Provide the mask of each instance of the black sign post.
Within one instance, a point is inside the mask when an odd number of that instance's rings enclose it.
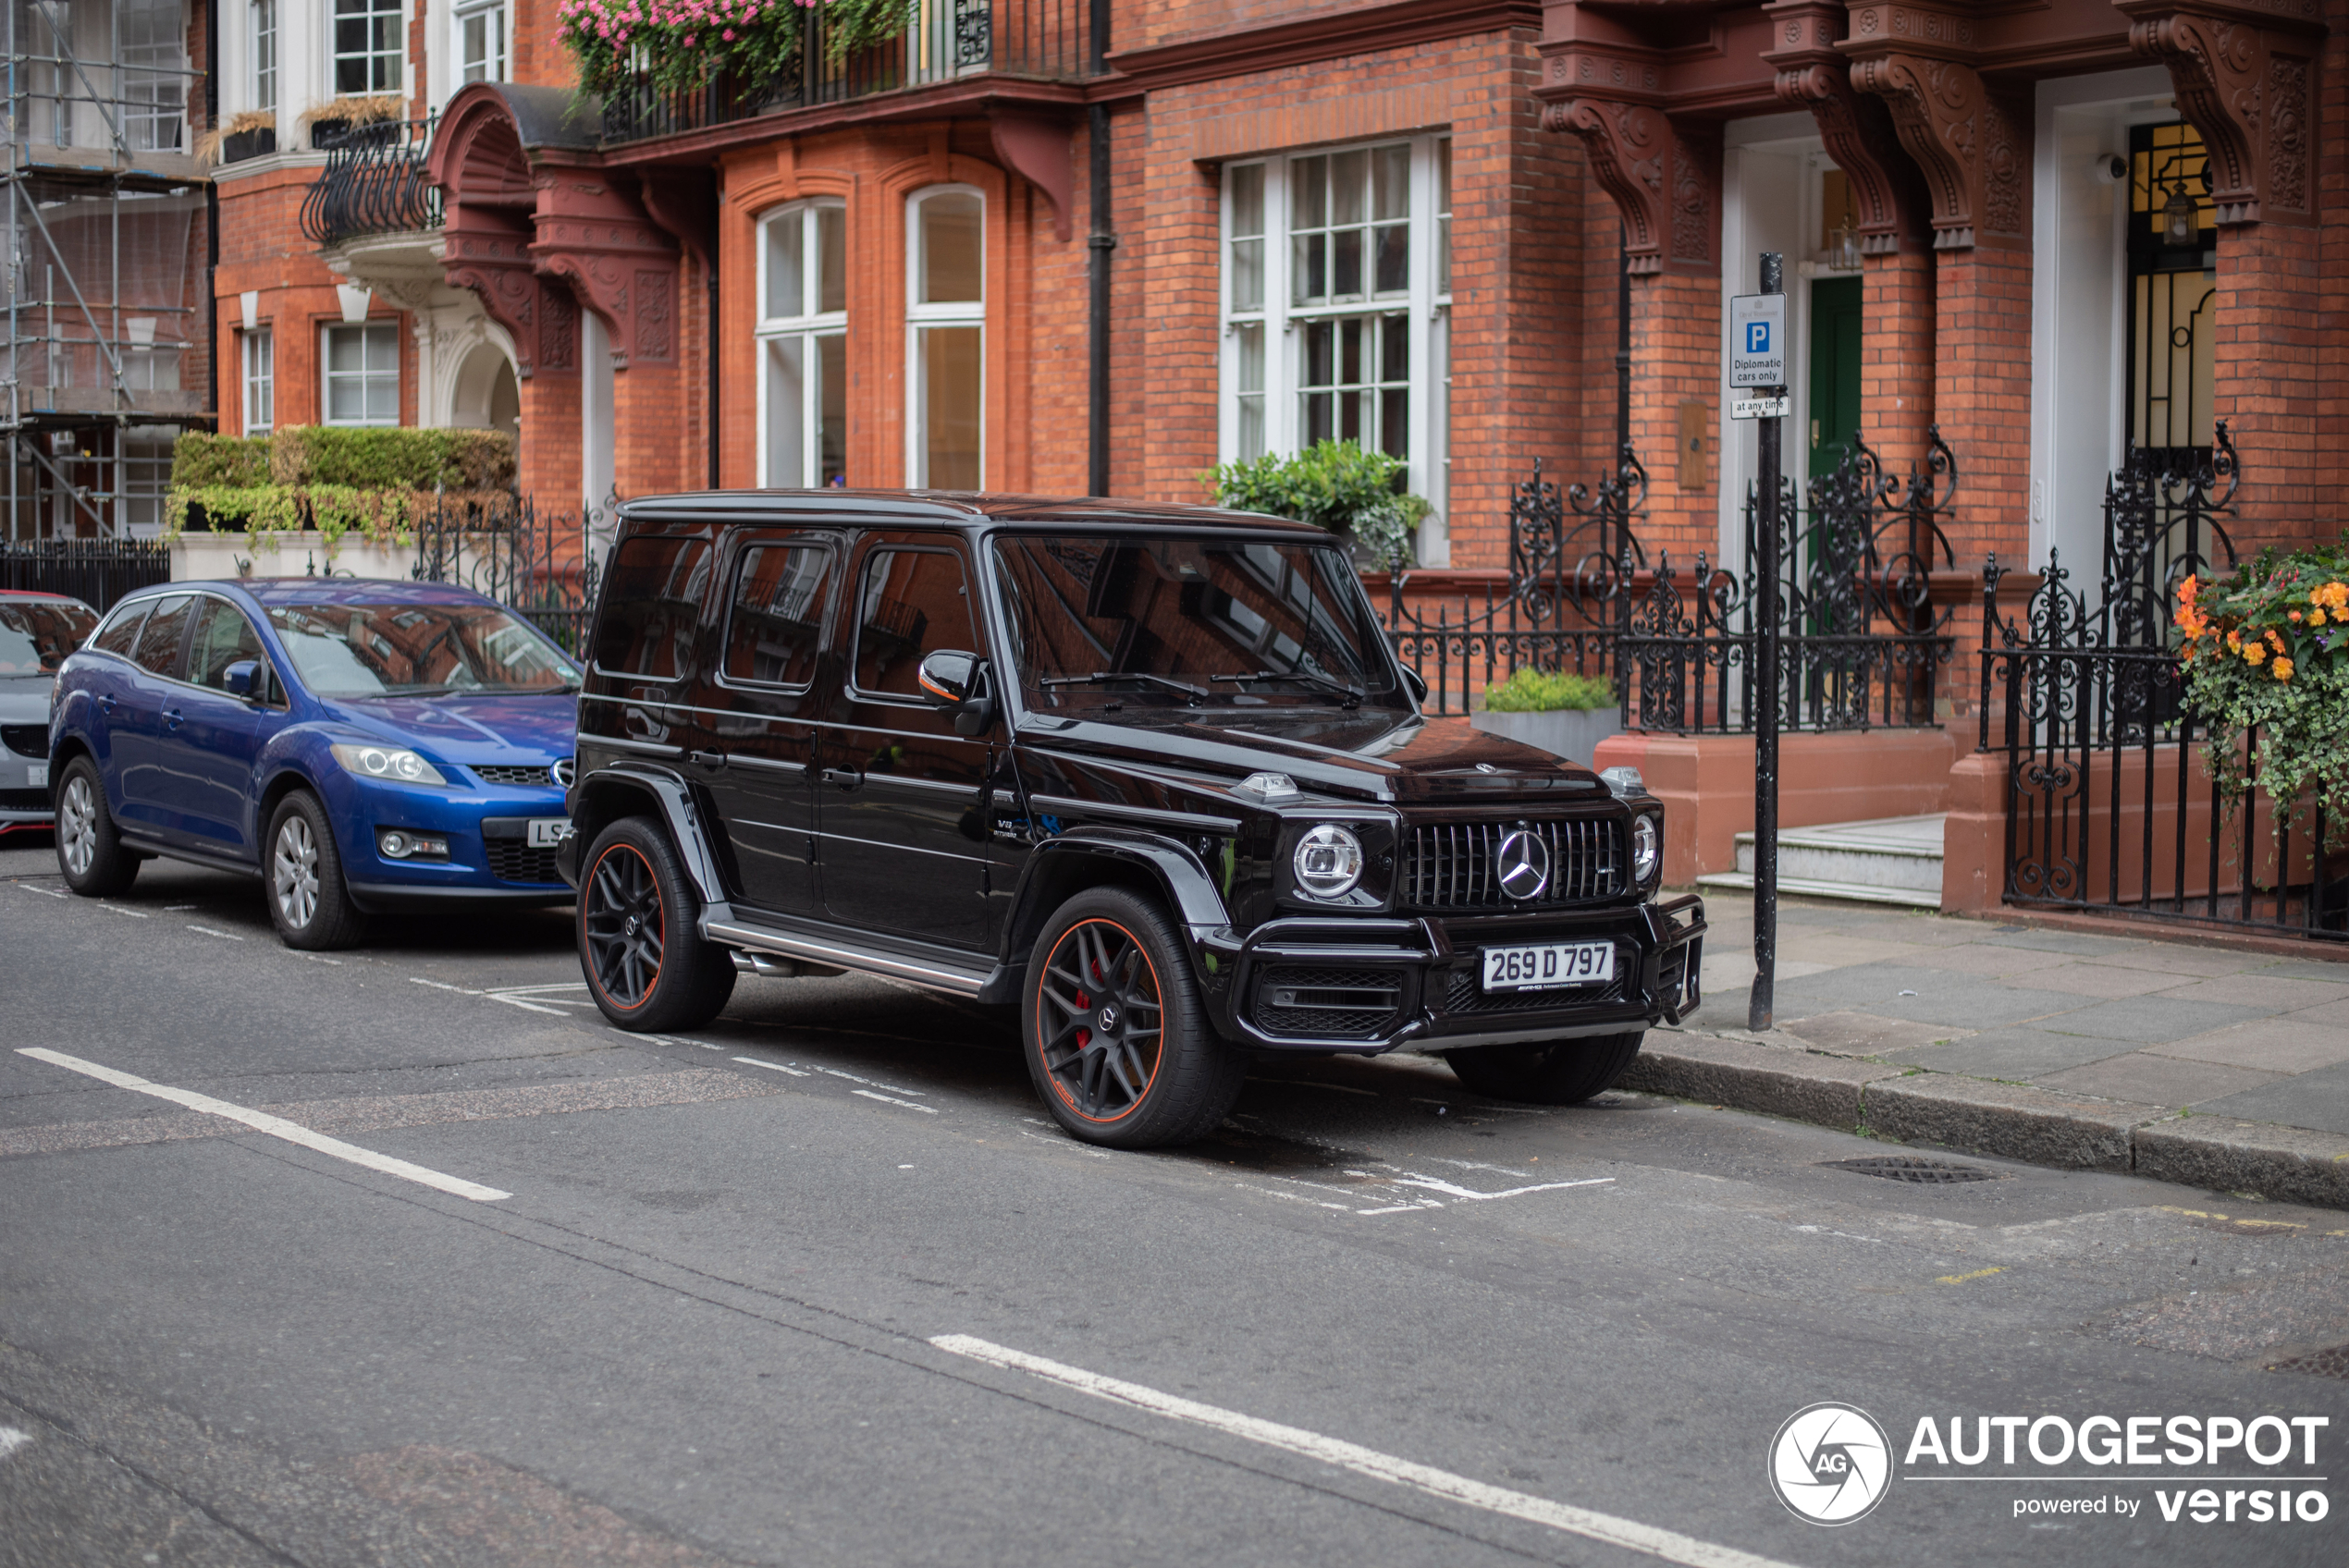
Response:
[[[1753,717],[1756,749],[1755,825],[1753,919],[1756,972],[1750,997],[1748,1028],[1758,1033],[1773,1024],[1777,903],[1779,769],[1780,595],[1782,418],[1774,412],[1758,419],[1759,561],[1755,688],[1760,706]],[[1783,295],[1783,261],[1780,253],[1765,251],[1760,258],[1761,292],[1765,296]],[[1788,389],[1782,385],[1765,390],[1773,409],[1782,409]]]

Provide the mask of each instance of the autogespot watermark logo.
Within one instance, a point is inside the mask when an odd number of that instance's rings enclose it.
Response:
[[[1840,1403],[1824,1402],[1797,1412],[1781,1426],[1770,1446],[1768,1461],[1772,1488],[1789,1510],[1810,1523],[1829,1526],[1848,1524],[1865,1516],[1882,1501],[1892,1479],[1892,1450],[1885,1429],[1864,1411]]]

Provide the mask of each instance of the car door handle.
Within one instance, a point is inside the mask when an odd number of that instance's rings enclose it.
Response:
[[[689,761],[702,766],[713,769],[722,768],[727,766],[728,758],[725,753],[709,751],[692,751],[687,753]]]
[[[181,711],[177,709],[165,710],[163,717],[166,729],[176,730],[183,721],[184,717]]]
[[[863,775],[855,771],[838,768],[827,767],[822,770],[821,777],[824,781],[844,790],[853,790],[860,787],[863,781]]]
[[[119,699],[114,694],[105,692],[97,699],[97,704],[103,714],[111,715],[117,706]]]

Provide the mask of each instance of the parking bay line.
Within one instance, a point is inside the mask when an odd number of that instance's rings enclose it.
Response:
[[[0,1427],[0,1458],[5,1458],[20,1447],[31,1441],[31,1434],[11,1427]]]
[[[166,1085],[43,1047],[19,1047],[18,1053],[117,1085],[243,1124],[254,1130],[335,1158],[479,1202],[494,1202],[513,1194],[380,1154],[321,1134],[289,1121],[190,1091]]]
[[[1788,1568],[1774,1560],[1626,1519],[1493,1486],[1310,1431],[1274,1423],[1054,1362],[965,1335],[933,1336],[929,1342],[939,1349],[1002,1368],[1028,1373],[1075,1390],[1151,1414],[1200,1426],[1439,1498],[1654,1556],[1690,1568]]]

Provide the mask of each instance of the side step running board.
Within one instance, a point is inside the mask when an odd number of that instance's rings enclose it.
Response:
[[[917,960],[729,921],[708,921],[703,930],[707,939],[744,949],[897,980],[946,994],[967,998],[978,996],[989,984],[992,972],[958,967],[938,961]]]

